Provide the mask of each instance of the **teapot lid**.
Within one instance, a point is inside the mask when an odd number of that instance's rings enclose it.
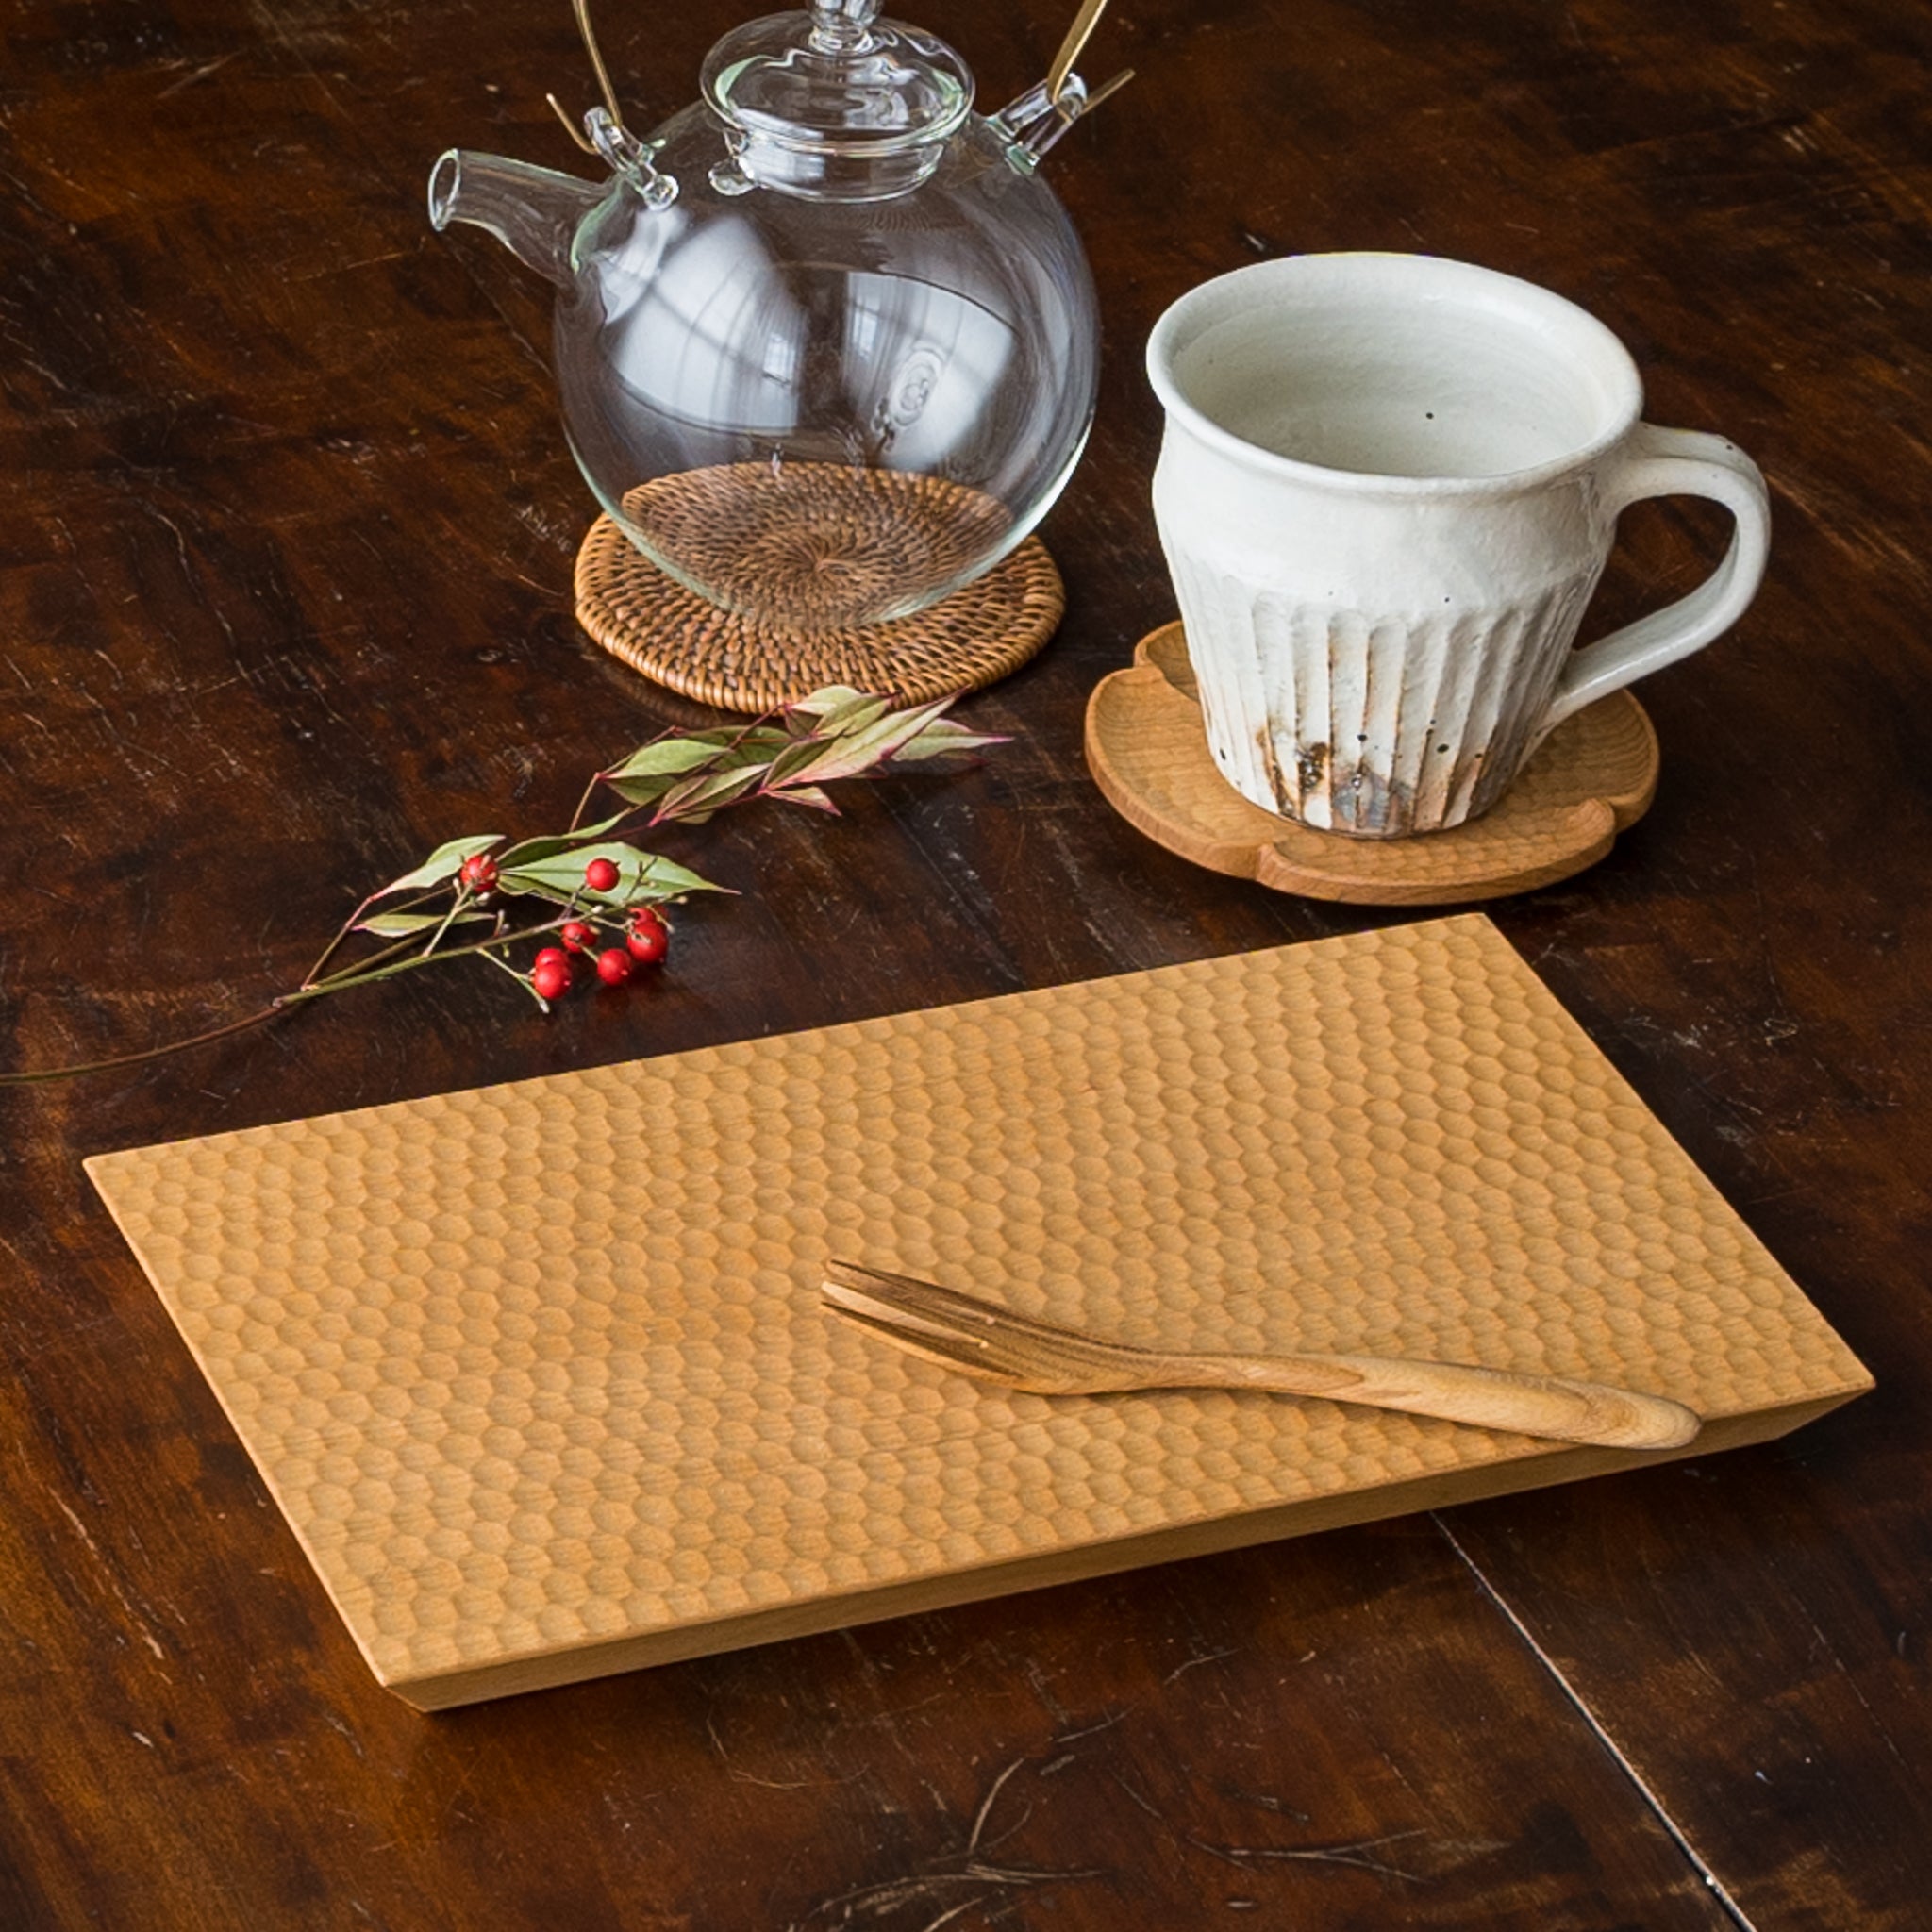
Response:
[[[801,192],[834,193],[842,178],[848,193],[857,183],[833,162],[878,164],[918,149],[935,149],[965,121],[973,103],[974,78],[960,57],[942,41],[899,23],[876,20],[879,0],[812,0],[811,9],[766,16],[736,28],[714,46],[703,66],[702,84],[706,100],[726,124],[740,163],[758,181]],[[883,180],[873,191],[898,192]]]

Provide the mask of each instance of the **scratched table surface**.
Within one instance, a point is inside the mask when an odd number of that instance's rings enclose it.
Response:
[[[1013,738],[972,772],[881,781],[835,820],[750,808],[669,844],[740,891],[691,909],[649,990],[570,1001],[550,1020],[487,970],[429,972],[142,1069],[0,1095],[0,1923],[9,1927],[793,1928],[1336,1926],[1924,1928],[1931,1896],[1932,1304],[1926,1291],[1932,727],[1924,397],[1932,391],[1932,8],[1905,1],[1118,0],[1087,67],[1140,73],[1049,164],[1090,247],[1106,322],[1104,390],[1091,451],[1045,526],[1071,604],[1049,651],[962,713]],[[1327,908],[1190,869],[1111,814],[1081,766],[1084,700],[1173,609],[1146,498],[1160,426],[1139,354],[1159,309],[1203,277],[1284,251],[1424,249],[1514,271],[1593,308],[1637,352],[1655,420],[1724,431],[1759,458],[1776,499],[1771,577],[1733,636],[1642,687],[1664,749],[1658,803],[1594,872],[1495,908],[1502,927],[1878,1376],[1878,1391],[1777,1444],[422,1717],[375,1685],[79,1165],[88,1153],[1318,937],[1404,916]],[[84,0],[8,9],[1,86],[0,1064],[15,1070],[124,1051],[216,1024],[294,981],[356,897],[454,834],[560,822],[591,769],[692,711],[604,658],[573,623],[570,567],[591,510],[552,414],[546,290],[476,232],[432,236],[422,192],[433,155],[453,142],[572,165],[542,95],[591,98],[567,8],[308,0]],[[692,96],[702,53],[741,9],[704,0],[602,22],[616,86],[644,126]],[[1591,624],[1607,625],[1688,588],[1707,569],[1722,520],[1686,504],[1633,510]],[[912,12],[966,51],[991,106],[1041,74],[1072,6],[938,0]]]

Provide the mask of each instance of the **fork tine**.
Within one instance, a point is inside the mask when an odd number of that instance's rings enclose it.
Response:
[[[964,1348],[981,1364],[998,1363],[1002,1379],[1041,1392],[1091,1392],[1137,1386],[1153,1357],[1144,1351],[1124,1347],[1074,1331],[1027,1318],[996,1305],[918,1279],[837,1261],[828,1263],[821,1288],[827,1307],[867,1318],[908,1347],[908,1335],[938,1348]]]
[[[1024,1369],[1008,1358],[1004,1351],[940,1332],[912,1329],[825,1298],[824,1307],[848,1324],[911,1355],[940,1366],[1008,1387],[1023,1388],[1029,1386]]]
[[[1147,1353],[1123,1344],[1105,1342],[1088,1334],[1028,1317],[1011,1308],[923,1280],[834,1259],[825,1265],[823,1290],[839,1304],[894,1320],[911,1320],[945,1332],[974,1336],[995,1333],[1089,1351],[1110,1358]]]

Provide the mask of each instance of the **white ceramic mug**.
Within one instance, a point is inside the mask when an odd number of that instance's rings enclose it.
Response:
[[[1151,337],[1147,365],[1167,416],[1153,497],[1199,684],[1208,741],[1222,772],[1250,801],[1315,827],[1378,839],[1452,827],[1493,806],[1544,735],[1580,707],[1703,647],[1737,620],[1757,591],[1767,558],[1770,511],[1762,477],[1748,457],[1721,438],[1642,424],[1641,378],[1627,351],[1602,323],[1547,290],[1485,269],[1428,257],[1340,253],[1282,258],[1244,268],[1198,287],[1165,312]],[[1579,650],[1574,638],[1628,503],[1680,492],[1715,498],[1733,513],[1736,534],[1716,575],[1681,600]]]

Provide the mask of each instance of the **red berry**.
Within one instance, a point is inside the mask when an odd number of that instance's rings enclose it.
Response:
[[[585,878],[587,886],[594,891],[608,892],[617,886],[620,876],[618,867],[607,857],[591,859],[586,868]]]
[[[572,975],[568,964],[553,960],[545,960],[536,966],[532,973],[532,984],[536,992],[545,1000],[555,1000],[561,997],[569,989],[572,983]]]
[[[595,964],[600,980],[610,986],[621,985],[630,977],[634,969],[631,955],[620,948],[612,947],[602,953]]]
[[[641,908],[634,917],[626,938],[626,943],[630,956],[641,964],[653,964],[663,960],[668,950],[669,932],[663,922],[648,908]]]
[[[499,874],[495,861],[486,854],[479,854],[467,858],[460,867],[458,876],[461,882],[478,893],[488,892],[495,887]]]
[[[548,965],[560,966],[568,973],[570,963],[568,954],[560,947],[552,946],[541,949],[536,956],[533,966],[539,968]]]
[[[591,927],[580,921],[570,921],[561,926],[559,936],[564,946],[574,953],[588,950],[594,941],[595,936]]]

